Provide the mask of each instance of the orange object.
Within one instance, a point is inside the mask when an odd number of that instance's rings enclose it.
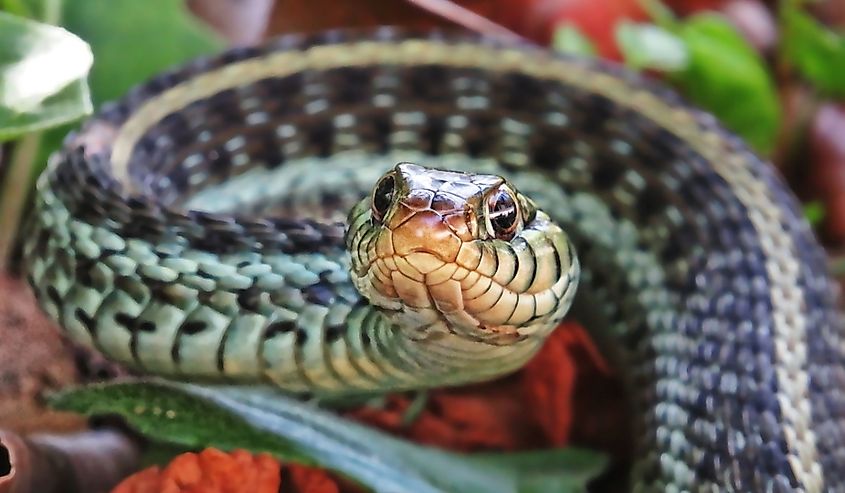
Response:
[[[575,359],[571,355],[572,347],[584,340],[580,327],[572,328],[565,325],[552,334],[543,349],[525,369],[523,376],[523,392],[525,396],[526,407],[531,419],[535,419],[553,446],[561,446],[568,442],[574,412],[572,399],[578,372]]]
[[[544,436],[543,446],[554,447],[577,445],[606,452],[623,462],[627,461],[630,448],[628,441],[630,434],[627,404],[623,383],[612,371],[580,324],[566,321],[554,332],[539,353],[521,372],[523,397],[522,402],[528,419],[534,421]]]
[[[621,383],[615,378],[581,326],[573,322],[565,322],[550,337],[536,357],[521,371],[510,377],[479,385],[431,391],[425,407],[411,423],[404,423],[412,398],[406,395],[390,395],[382,408],[365,407],[349,412],[346,416],[418,443],[437,446],[455,451],[507,451],[555,447],[576,443],[615,453],[624,449],[625,425]]]
[[[337,484],[324,472],[317,469],[293,465],[281,468],[279,462],[267,454],[253,455],[241,449],[228,453],[213,449],[206,449],[199,453],[185,453],[176,457],[163,470],[156,466],[146,469],[128,477],[115,488],[111,493],[340,493]]]

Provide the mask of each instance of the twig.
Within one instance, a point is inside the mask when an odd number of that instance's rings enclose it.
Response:
[[[30,182],[33,171],[33,164],[39,150],[41,139],[41,133],[33,133],[21,138],[15,145],[10,157],[9,168],[0,190],[0,272],[6,271],[9,266],[11,252],[16,239],[23,210],[30,188]]]
[[[501,25],[462,6],[450,0],[406,0],[409,2],[421,8],[467,29],[511,41],[527,42],[525,38]]]
[[[12,249],[19,236],[19,227],[24,206],[29,196],[35,161],[38,155],[42,138],[42,132],[36,132],[24,136],[15,143],[5,180],[0,185],[0,273],[7,271],[11,260]],[[42,4],[43,9],[40,20],[50,25],[58,25],[61,17],[62,0],[45,0]]]

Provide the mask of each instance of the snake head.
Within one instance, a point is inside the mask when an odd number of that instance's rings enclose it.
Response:
[[[351,210],[346,240],[351,256],[354,285],[371,303],[390,312],[403,327],[419,327],[426,335],[451,333],[476,341],[505,344],[536,334],[545,335],[557,325],[571,304],[577,283],[579,268],[572,245],[563,230],[504,178],[493,175],[444,171],[401,162],[379,179],[371,195],[360,202]]]

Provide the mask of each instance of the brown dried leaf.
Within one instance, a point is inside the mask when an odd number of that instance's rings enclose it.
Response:
[[[22,279],[0,273],[0,361],[0,422],[5,427],[20,433],[39,431],[58,431],[79,430],[85,426],[85,421],[75,414],[59,412],[47,408],[42,401],[42,393],[75,384],[105,380],[128,374],[126,370],[93,351],[74,344],[63,337],[61,330],[40,311],[30,289]]]
[[[46,318],[36,305],[29,289],[22,280],[0,274],[0,375],[0,421],[5,427],[21,432],[36,430],[59,430],[78,429],[83,426],[83,420],[70,414],[46,410],[40,403],[39,396],[42,391],[54,389],[77,382],[73,353],[62,339],[54,324]]]

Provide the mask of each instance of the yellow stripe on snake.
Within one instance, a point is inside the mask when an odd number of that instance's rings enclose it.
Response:
[[[235,50],[158,76],[100,112],[66,142],[40,179],[25,249],[27,272],[43,307],[75,339],[139,370],[172,378],[272,383],[288,391],[324,394],[426,388],[485,380],[517,370],[535,353],[571,305],[629,384],[637,459],[630,482],[635,491],[845,491],[845,350],[834,285],[826,270],[824,256],[791,195],[771,168],[707,114],[689,107],[664,87],[618,67],[476,37],[438,34],[419,37],[381,31],[284,37],[261,47]]]

